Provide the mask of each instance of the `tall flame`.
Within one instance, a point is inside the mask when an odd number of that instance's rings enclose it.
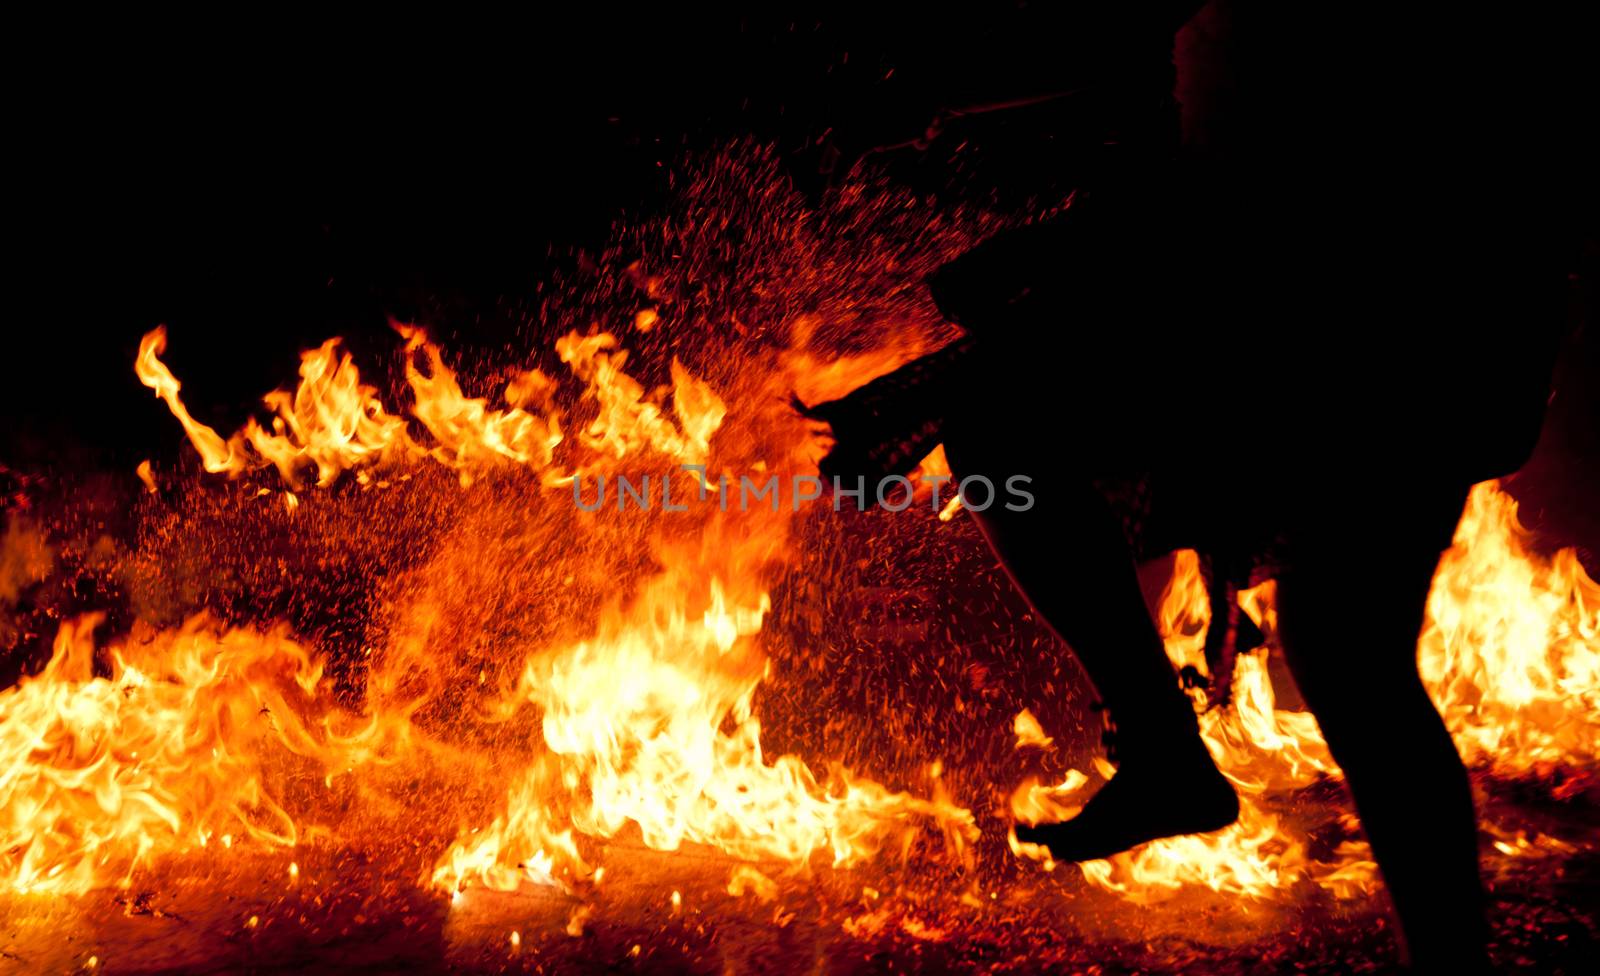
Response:
[[[759,639],[771,603],[763,577],[785,550],[793,513],[761,505],[738,512],[711,505],[687,539],[656,533],[648,538],[658,568],[584,630],[526,650],[519,675],[487,706],[493,722],[531,713],[537,731],[494,814],[464,830],[427,874],[440,887],[583,879],[593,873],[583,841],[633,830],[652,848],[704,843],[741,858],[803,864],[820,851],[835,865],[857,864],[934,823],[958,851],[977,836],[972,816],[934,783],[930,799],[893,791],[838,767],[821,777],[796,756],[766,757],[753,699],[768,667]],[[282,633],[225,629],[200,617],[175,630],[112,644],[110,674],[94,674],[93,617],[62,624],[50,665],[0,696],[0,798],[6,801],[0,879],[17,891],[79,891],[124,876],[157,854],[234,838],[293,845],[301,828],[273,783],[274,755],[296,757],[333,774],[373,757],[377,728],[423,736],[406,725],[416,703],[391,696],[420,658],[401,646],[379,655],[369,680],[368,716],[349,715],[325,701],[315,656]],[[723,397],[674,359],[670,387],[650,391],[625,371],[626,355],[609,333],[566,334],[555,349],[581,386],[576,398],[558,399],[559,382],[535,369],[513,375],[498,407],[468,395],[422,329],[398,324],[413,403],[403,414],[388,407],[333,340],[303,354],[298,388],[268,394],[269,425],[252,420],[227,440],[189,414],[162,356],[167,336],[158,328],[142,341],[135,370],[180,421],[208,471],[236,476],[269,466],[293,489],[313,471],[316,485],[430,459],[469,480],[499,465],[514,464],[563,489],[578,475],[613,472],[621,459],[661,473],[722,461],[759,461],[755,470],[802,468],[818,449],[807,436],[740,433],[745,440],[713,451],[729,409]],[[1466,760],[1505,778],[1593,768],[1600,753],[1600,595],[1570,549],[1545,558],[1533,550],[1508,495],[1492,482],[1476,487],[1434,581],[1418,664]],[[1090,882],[1134,901],[1152,901],[1190,884],[1261,899],[1305,881],[1344,895],[1372,887],[1376,871],[1362,841],[1350,834],[1323,859],[1276,798],[1338,772],[1310,714],[1277,708],[1264,646],[1237,658],[1230,704],[1214,708],[1194,690],[1203,740],[1243,798],[1240,821],[1218,833],[1155,842],[1080,869]],[[914,343],[824,364],[795,346],[741,396],[778,403],[790,388],[834,396],[922,350]],[[1210,606],[1197,555],[1177,553],[1157,617],[1173,665],[1202,672]],[[1030,821],[1074,815],[1092,776],[1070,769],[1058,783],[1031,778],[1012,795],[1012,815]],[[1270,637],[1274,630],[1272,582],[1241,593],[1240,604]],[[1029,712],[1014,723],[1019,747],[1050,749],[1054,743]],[[1505,834],[1502,849],[1533,852],[1551,845]],[[561,402],[588,412],[587,421],[570,421]]]
[[[1466,760],[1507,777],[1521,777],[1548,767],[1593,767],[1600,758],[1600,586],[1587,576],[1573,548],[1561,549],[1547,559],[1533,551],[1529,534],[1518,522],[1515,501],[1491,483],[1475,486],[1454,536],[1453,545],[1442,559],[1429,597],[1427,622],[1419,643],[1419,665],[1425,682]]]

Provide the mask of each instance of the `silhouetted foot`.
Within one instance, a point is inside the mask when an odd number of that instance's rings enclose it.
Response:
[[[1233,787],[1209,762],[1190,770],[1142,766],[1125,766],[1093,796],[1076,817],[1064,822],[1030,827],[1019,823],[1015,827],[1018,840],[1046,846],[1058,861],[1073,862],[1101,859],[1162,837],[1202,833],[1224,828],[1238,820],[1239,802]]]

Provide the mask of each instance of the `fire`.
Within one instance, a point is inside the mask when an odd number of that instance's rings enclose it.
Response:
[[[821,863],[845,867],[908,851],[918,832],[942,835],[951,862],[970,874],[978,822],[930,761],[912,793],[835,764],[767,753],[759,712],[780,573],[797,548],[799,515],[788,506],[720,506],[718,478],[812,471],[826,444],[788,403],[829,401],[947,340],[920,291],[906,287],[994,227],[931,223],[905,207],[861,204],[859,227],[903,236],[881,269],[854,250],[829,256],[804,220],[772,219],[773,198],[757,195],[733,219],[778,237],[758,275],[735,274],[746,249],[697,239],[713,222],[673,223],[670,252],[688,255],[676,276],[638,273],[624,306],[583,320],[632,324],[633,351],[600,326],[552,330],[554,356],[476,389],[421,326],[395,323],[403,361],[392,389],[362,373],[337,338],[302,353],[297,385],[264,397],[265,414],[226,437],[189,413],[159,328],[142,339],[134,370],[181,424],[202,465],[294,527],[347,518],[369,489],[437,487],[512,524],[435,540],[382,596],[384,621],[339,690],[315,647],[283,629],[228,626],[203,616],[165,631],[141,624],[95,648],[96,617],[62,622],[49,666],[0,695],[0,882],[17,892],[70,893],[127,881],[141,867],[168,855],[232,856],[246,845],[287,852],[340,816],[360,832],[428,790],[433,835],[416,863],[418,883],[456,896],[467,886],[563,885],[575,891],[600,882],[608,838],[667,851],[700,844],[739,859],[725,890],[763,902],[778,895],[777,877]],[[1477,486],[1435,580],[1418,663],[1467,760],[1498,777],[1558,778],[1591,770],[1600,754],[1600,594],[1571,551],[1539,555],[1498,485]],[[1175,838],[1079,867],[1087,883],[1143,903],[1191,886],[1261,900],[1312,886],[1343,896],[1372,889],[1377,873],[1352,820],[1305,824],[1295,791],[1340,776],[1310,715],[1278,708],[1270,676],[1273,583],[1239,595],[1269,644],[1239,656],[1227,707],[1193,692],[1205,743],[1243,798],[1240,822],[1213,835]],[[1157,616],[1173,664],[1203,673],[1210,606],[1196,553],[1178,553]],[[1071,817],[1110,765],[1100,758],[1084,767],[1032,775],[1012,793],[1006,814],[1026,821]],[[574,507],[568,494],[601,476],[626,476],[660,503],[669,476],[675,501],[703,501],[678,515]],[[675,343],[683,320],[704,315],[694,326],[738,344],[740,368],[716,369]],[[1048,761],[1065,751],[1030,711],[994,731]],[[494,565],[493,533],[528,532],[547,574]],[[458,589],[487,607],[472,623],[490,654],[465,644],[436,592]],[[1562,849],[1563,841],[1488,825],[1500,850],[1522,856]],[[143,464],[148,505],[168,504],[180,485]],[[505,625],[498,600],[550,617],[528,633]],[[781,291],[782,315],[761,323],[743,292]],[[492,593],[472,590],[478,563],[512,580]],[[305,855],[277,868],[308,887],[319,873]],[[951,476],[941,448],[922,461],[913,478]],[[337,805],[306,785],[338,782],[353,792]],[[390,790],[380,766],[424,785]],[[950,486],[939,520],[952,522],[961,504]],[[577,935],[594,909],[579,906],[567,924]],[[944,931],[909,919],[921,939]]]
[[[766,756],[754,699],[769,666],[761,645],[771,568],[785,557],[794,513],[761,505],[742,512],[711,504],[675,532],[649,522],[619,537],[649,548],[656,570],[606,603],[596,620],[522,652],[520,669],[503,687],[486,683],[481,721],[532,731],[490,812],[463,811],[459,836],[425,874],[438,887],[592,883],[599,875],[593,842],[633,830],[649,848],[707,845],[745,861],[850,866],[905,845],[922,826],[937,826],[957,853],[978,837],[973,817],[932,776],[927,798],[896,791],[836,765],[821,776],[797,756]],[[316,655],[279,630],[263,633],[195,618],[179,629],[113,641],[109,674],[94,673],[94,617],[63,623],[50,665],[0,696],[1,795],[7,809],[0,877],[17,892],[77,892],[124,878],[154,857],[241,838],[274,848],[296,845],[312,812],[293,812],[279,782],[284,763],[301,761],[331,776],[367,763],[385,749],[421,749],[443,731],[418,723],[419,707],[450,678],[403,641],[374,655],[363,713],[329,702]],[[584,474],[699,471],[802,470],[820,451],[804,422],[774,410],[726,429],[733,402],[780,405],[792,389],[821,400],[881,374],[926,347],[914,340],[827,363],[807,351],[805,325],[750,381],[721,392],[673,359],[669,384],[652,390],[625,371],[629,358],[610,333],[568,333],[554,345],[577,390],[534,368],[512,374],[498,400],[470,397],[423,329],[399,324],[410,407],[391,409],[333,339],[303,354],[297,388],[268,394],[269,423],[252,420],[227,440],[189,414],[162,356],[167,336],[158,328],[142,341],[135,370],[182,424],[207,471],[238,477],[270,467],[284,482],[284,505],[294,513],[306,483],[328,488],[348,472],[365,487],[385,471],[436,462],[468,484],[504,466],[532,472],[553,498]],[[1424,677],[1467,761],[1505,778],[1591,768],[1600,754],[1600,595],[1569,549],[1546,558],[1533,551],[1510,498],[1493,483],[1477,486],[1436,576],[1418,656]],[[1270,641],[1237,659],[1230,704],[1214,708],[1194,689],[1203,739],[1243,799],[1240,822],[1213,835],[1168,839],[1080,868],[1089,883],[1143,903],[1190,885],[1260,899],[1309,883],[1343,895],[1371,889],[1377,869],[1348,822],[1326,857],[1281,802],[1295,790],[1339,775],[1310,714],[1277,709],[1267,664],[1274,624],[1271,581],[1240,594],[1240,603]],[[1202,673],[1210,606],[1196,553],[1177,553],[1157,617],[1173,665]],[[1032,775],[1012,794],[1010,814],[1028,822],[1074,815],[1094,777],[1072,768],[1051,782]],[[1055,749],[1047,730],[1026,710],[1013,722],[1018,748]],[[1501,850],[1537,852],[1560,841],[1501,831]],[[749,866],[732,883],[741,890],[768,891]],[[919,470],[948,475],[941,451]],[[1012,836],[1014,852],[1048,859]]]
[[[838,867],[859,863],[928,822],[939,825],[957,848],[977,837],[970,813],[936,793],[930,800],[891,790],[837,767],[822,779],[794,755],[766,759],[752,699],[768,667],[756,641],[771,605],[761,571],[783,552],[793,512],[761,506],[735,512],[716,505],[693,538],[677,544],[656,540],[662,572],[647,581],[629,603],[610,606],[590,636],[533,654],[504,707],[533,707],[540,716],[545,755],[526,769],[492,825],[468,833],[438,862],[432,882],[451,888],[471,880],[499,889],[565,872],[581,880],[589,869],[577,852],[574,833],[605,839],[631,827],[650,848],[673,851],[686,842],[707,845],[741,858],[802,864],[821,851]],[[595,404],[596,418],[579,432],[580,445],[599,457],[626,458],[649,453],[686,466],[703,466],[727,409],[719,396],[674,360],[671,415],[625,372],[611,335],[569,336],[556,344],[560,357],[587,386],[580,399]],[[780,404],[787,377],[781,373],[765,378],[760,401]],[[798,456],[811,448],[803,439],[786,446]]]
[[[465,397],[454,372],[445,365],[438,346],[428,342],[424,329],[398,323],[393,326],[406,341],[405,377],[415,397],[414,415],[437,442],[426,452],[440,463],[460,471],[462,479],[469,480],[471,469],[507,462],[528,465],[540,471],[552,467],[553,452],[562,440],[560,414],[550,402],[555,382],[535,368],[520,373],[507,383],[503,396],[509,406],[503,410],[489,409],[486,399]],[[415,364],[419,352],[429,365],[424,374]]]
[[[222,628],[201,616],[175,630],[110,645],[110,674],[96,677],[93,632],[103,618],[93,615],[62,623],[48,667],[0,695],[0,883],[16,892],[75,893],[128,876],[153,856],[249,837],[271,847],[293,847],[302,829],[285,806],[279,754],[300,757],[333,774],[362,759],[361,734],[342,725],[321,694],[321,669],[307,650],[280,631],[264,633]]]
[[[934,824],[958,852],[978,836],[971,813],[948,798],[935,775],[928,799],[893,790],[837,766],[820,776],[797,756],[766,757],[753,699],[769,667],[759,641],[771,604],[765,573],[785,553],[793,513],[761,506],[737,512],[710,505],[687,535],[641,529],[658,568],[583,631],[527,650],[519,674],[484,707],[494,724],[530,715],[536,736],[489,818],[469,823],[426,874],[440,888],[591,882],[598,876],[591,841],[631,831],[656,850],[701,843],[747,861],[804,865],[819,852],[838,867],[864,862]],[[334,775],[372,759],[378,738],[415,750],[433,731],[415,724],[417,649],[388,648],[376,656],[363,715],[327,702],[316,656],[283,633],[223,628],[200,617],[175,630],[112,643],[110,675],[92,672],[94,618],[63,623],[49,667],[0,695],[0,755],[7,757],[4,881],[17,891],[76,892],[116,880],[158,855],[246,838],[271,847],[294,846],[305,829],[275,785],[274,772],[291,756]],[[580,386],[574,397],[537,368],[514,373],[496,405],[469,395],[422,329],[398,324],[412,404],[403,412],[386,405],[334,339],[304,354],[297,389],[268,394],[269,425],[252,420],[227,440],[191,416],[161,355],[167,338],[159,328],[145,337],[135,368],[182,424],[208,471],[236,476],[271,467],[289,489],[331,485],[348,471],[365,486],[381,471],[433,461],[470,482],[504,464],[530,471],[550,490],[627,462],[655,472],[803,467],[820,449],[798,419],[723,432],[729,400],[674,359],[670,385],[651,390],[624,371],[628,356],[610,333],[566,334],[555,351]],[[1492,483],[1476,487],[1436,577],[1418,657],[1426,681],[1468,761],[1506,778],[1592,768],[1600,748],[1600,593],[1568,549],[1546,559],[1532,550],[1509,497]],[[1330,857],[1316,858],[1309,835],[1282,810],[1282,797],[1338,773],[1310,714],[1277,709],[1267,664],[1275,621],[1271,581],[1240,594],[1240,604],[1269,637],[1269,645],[1238,656],[1229,705],[1211,709],[1202,690],[1192,691],[1206,745],[1244,800],[1239,823],[1214,835],[1168,839],[1080,868],[1088,882],[1142,903],[1191,885],[1262,899],[1308,882],[1346,895],[1374,886],[1376,868],[1348,822]],[[923,350],[915,341],[823,364],[804,349],[805,325],[768,371],[732,393],[742,402],[779,403],[788,389],[835,396]],[[1210,608],[1197,554],[1178,552],[1157,615],[1173,665],[1202,673]],[[1093,776],[1069,769],[1054,783],[1031,775],[1012,795],[1010,814],[1028,822],[1074,815]],[[1025,710],[1013,724],[1019,748],[1054,749],[1046,730]],[[1551,839],[1501,832],[1502,850],[1549,850]],[[949,473],[939,451],[921,469]],[[1013,851],[1048,859],[1011,837]],[[302,500],[284,491],[291,513]]]
[[[585,337],[570,333],[556,344],[558,353],[579,379],[589,384],[585,394],[598,404],[599,414],[583,432],[584,446],[620,459],[648,446],[685,464],[704,464],[711,436],[722,423],[727,408],[710,388],[696,379],[674,358],[672,367],[675,425],[658,404],[659,397],[648,397],[643,387],[622,370],[627,353],[610,351],[618,346],[615,337],[605,332]]]
[[[526,709],[539,718],[534,755],[512,782],[493,821],[469,826],[430,872],[431,882],[452,889],[472,880],[490,887],[592,880],[598,874],[580,850],[579,836],[606,838],[631,827],[649,847],[671,851],[686,842],[709,845],[740,858],[803,865],[818,851],[838,866],[860,863],[928,823],[938,825],[958,850],[977,836],[970,813],[948,800],[936,782],[931,800],[891,790],[836,766],[823,778],[795,756],[765,757],[752,700],[768,666],[756,640],[771,604],[761,576],[783,553],[792,512],[759,506],[748,512],[713,507],[691,540],[649,539],[661,568],[629,600],[614,600],[589,634],[530,651],[519,679],[486,709],[502,723]],[[556,382],[535,369],[519,373],[506,388],[504,410],[466,395],[438,349],[419,328],[395,325],[406,346],[405,377],[415,400],[409,411],[430,440],[413,437],[404,418],[384,405],[333,340],[304,355],[298,390],[266,397],[275,413],[271,435],[254,420],[227,441],[191,417],[178,395],[178,383],[160,359],[166,336],[157,329],[142,344],[137,370],[184,426],[208,470],[233,476],[269,463],[292,488],[309,465],[324,488],[350,469],[365,484],[374,468],[431,459],[459,472],[464,485],[476,474],[508,461],[535,470],[549,488],[571,484],[575,475],[615,470],[622,459],[664,476],[689,465],[704,471],[728,408],[719,394],[674,359],[671,388],[649,391],[623,369],[628,358],[610,333],[567,334],[555,351],[583,388],[570,405],[592,417],[566,442]],[[804,352],[791,351],[744,396],[781,406],[790,387],[840,391],[890,369],[908,354],[900,350],[865,354],[822,378],[796,373],[811,361]],[[726,454],[761,452],[753,467],[789,467],[817,450],[796,417],[787,421],[799,436],[736,443]],[[371,704],[408,716],[416,705],[390,693],[405,684],[400,675],[428,665],[403,649],[379,658]],[[561,447],[570,466],[555,463]]]
[[[1490,483],[1474,488],[1449,550],[1440,563],[1428,602],[1428,619],[1419,643],[1419,665],[1425,681],[1465,760],[1511,779],[1550,769],[1592,767],[1600,756],[1600,587],[1587,576],[1573,549],[1563,549],[1544,559],[1531,548],[1529,535],[1517,521],[1515,501]]]
[[[870,857],[922,819],[952,823],[958,835],[969,838],[970,814],[946,802],[921,800],[837,770],[823,783],[793,755],[766,761],[750,700],[764,672],[745,639],[759,632],[766,598],[754,612],[738,612],[713,580],[709,607],[698,618],[683,612],[676,580],[659,579],[631,613],[610,620],[595,638],[530,661],[518,693],[542,712],[543,737],[552,757],[529,768],[509,799],[507,812],[489,828],[463,840],[444,857],[433,876],[436,883],[455,886],[470,877],[494,888],[513,888],[523,880],[549,874],[551,865],[564,860],[579,873],[587,869],[572,847],[571,828],[593,837],[612,837],[631,822],[649,847],[673,851],[686,841],[710,845],[741,858],[805,863],[814,851],[826,851],[835,865],[850,865]],[[575,797],[552,802],[574,784],[582,784]],[[556,810],[566,826],[554,827],[549,820]]]
[[[1517,521],[1515,502],[1493,481],[1474,487],[1453,539],[1436,572],[1417,653],[1422,676],[1466,762],[1499,777],[1522,777],[1534,772],[1591,773],[1600,744],[1600,591],[1569,548],[1545,559],[1530,549],[1528,533]],[[1211,835],[1170,838],[1079,867],[1087,881],[1136,902],[1156,901],[1189,884],[1256,898],[1273,897],[1304,880],[1346,897],[1373,887],[1377,871],[1364,842],[1351,836],[1336,846],[1333,860],[1319,861],[1308,854],[1308,838],[1268,807],[1273,801],[1321,779],[1341,776],[1310,713],[1278,709],[1266,663],[1275,626],[1274,584],[1270,581],[1239,594],[1239,604],[1269,638],[1269,644],[1237,658],[1230,705],[1210,709],[1203,689],[1191,690],[1206,746],[1241,796],[1240,821]],[[1157,621],[1173,665],[1206,672],[1203,644],[1211,610],[1198,556],[1182,550],[1160,600]],[[1068,818],[1079,809],[1090,777],[1071,769],[1062,783],[1049,787],[1030,777],[1012,795],[1010,811],[1023,822]],[[1553,838],[1514,836],[1489,823],[1497,848],[1510,856],[1571,847]],[[1030,713],[1017,716],[1018,746],[1042,736]],[[1011,836],[1012,850],[1049,863],[1048,852]]]
[[[166,404],[183,427],[191,442],[200,454],[207,472],[233,474],[243,470],[243,461],[238,452],[242,438],[236,437],[234,441],[225,441],[211,428],[193,419],[179,397],[180,383],[159,358],[166,348],[166,332],[164,327],[160,327],[143,336],[135,364],[136,373],[143,384],[151,388]]]
[[[227,440],[191,416],[179,395],[180,384],[160,358],[168,344],[165,329],[158,327],[143,338],[136,363],[136,375],[162,399],[183,426],[208,472],[237,476],[251,469],[271,465],[290,488],[299,487],[305,469],[315,469],[317,486],[328,487],[345,471],[358,467],[364,473],[383,465],[428,456],[469,476],[469,470],[502,460],[547,467],[554,447],[561,442],[559,414],[530,413],[522,407],[546,402],[551,382],[535,369],[519,376],[506,386],[506,399],[514,402],[504,410],[490,410],[483,399],[468,399],[423,330],[396,323],[395,328],[406,340],[406,378],[416,395],[415,418],[436,440],[426,447],[412,438],[405,419],[387,410],[375,388],[363,382],[350,354],[340,352],[337,337],[302,355],[299,384],[293,393],[277,389],[262,399],[273,414],[268,428],[253,418]],[[414,361],[419,354],[430,367],[425,374]]]

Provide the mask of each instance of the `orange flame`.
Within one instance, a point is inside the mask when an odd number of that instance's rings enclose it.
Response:
[[[144,860],[161,853],[249,837],[271,846],[294,846],[301,831],[283,803],[265,759],[278,747],[337,772],[362,759],[356,736],[342,740],[331,733],[334,718],[319,699],[320,668],[306,650],[278,631],[265,634],[220,628],[202,616],[152,638],[112,645],[110,675],[95,677],[93,632],[103,618],[93,615],[62,623],[48,667],[0,695],[0,883],[17,892],[81,893],[120,873],[124,881]]]
[[[936,776],[931,800],[895,792],[837,767],[822,779],[796,756],[765,757],[751,701],[767,667],[756,639],[771,605],[760,574],[783,551],[792,513],[760,506],[753,513],[715,510],[689,546],[654,541],[662,569],[628,600],[611,606],[588,635],[529,652],[519,680],[489,710],[503,722],[526,707],[540,717],[534,757],[515,778],[493,822],[468,828],[432,869],[432,883],[455,888],[471,880],[496,888],[592,876],[577,837],[611,837],[630,825],[650,847],[671,850],[686,842],[710,845],[741,858],[802,864],[821,851],[837,866],[859,863],[928,822],[937,824],[958,851],[977,836],[971,814],[946,798]],[[657,465],[705,465],[728,409],[721,396],[674,359],[671,389],[648,390],[624,371],[627,356],[610,333],[567,334],[555,350],[583,386],[576,404],[593,412],[564,446],[554,381],[535,370],[519,374],[506,389],[503,411],[468,396],[422,329],[396,324],[406,349],[405,375],[415,399],[409,411],[432,438],[419,444],[331,341],[303,356],[300,387],[268,396],[276,433],[268,434],[253,421],[228,442],[192,420],[177,394],[177,383],[157,357],[165,341],[160,329],[145,338],[138,375],[162,394],[211,470],[235,475],[270,463],[292,487],[302,467],[314,463],[323,486],[347,470],[430,458],[460,473],[463,483],[493,463],[513,462],[541,472],[545,485],[571,484],[572,472],[601,471],[619,459],[654,458]],[[757,400],[781,406],[809,356],[792,351],[758,383]],[[832,371],[840,385],[858,385],[863,371],[884,372],[915,351],[895,350]],[[373,687],[391,689],[417,656],[405,652],[379,657]],[[805,438],[748,448],[807,455],[815,446]],[[372,701],[406,715],[413,707],[384,693]],[[556,466],[556,450],[565,446],[570,469]]]
[[[211,428],[194,420],[179,397],[180,383],[158,357],[165,352],[167,340],[165,327],[157,327],[142,338],[135,364],[136,373],[143,384],[151,388],[165,403],[182,425],[190,440],[200,454],[207,472],[236,474],[244,469],[244,462],[235,449],[235,441],[225,441]]]
[[[761,644],[772,567],[786,557],[794,514],[787,507],[730,512],[713,505],[669,531],[641,526],[634,540],[655,565],[590,620],[515,653],[516,677],[485,685],[487,720],[529,731],[525,741],[493,758],[515,764],[491,810],[462,810],[461,834],[426,872],[427,883],[454,889],[472,881],[497,888],[597,878],[590,841],[634,830],[652,849],[702,843],[746,860],[856,865],[935,825],[958,854],[978,835],[970,812],[947,797],[934,765],[926,797],[895,791],[839,767],[820,775],[796,756],[767,757],[753,701],[769,665]],[[147,639],[113,642],[109,676],[94,675],[93,617],[62,625],[49,667],[0,695],[0,880],[16,891],[77,892],[127,875],[159,854],[241,837],[276,847],[295,844],[306,826],[277,784],[282,763],[302,760],[331,775],[372,759],[390,745],[418,741],[410,669],[428,663],[401,638],[372,658],[365,717],[343,713],[325,700],[315,656],[283,634],[222,629],[202,619]],[[165,330],[143,337],[135,370],[181,423],[207,471],[235,477],[271,467],[289,489],[431,461],[468,482],[501,465],[530,469],[545,488],[570,485],[577,474],[613,472],[622,459],[659,473],[690,465],[727,470],[805,470],[821,450],[800,419],[758,413],[725,431],[730,404],[828,400],[926,350],[922,337],[823,363],[804,346],[815,323],[798,322],[792,344],[735,389],[717,389],[673,359],[670,384],[651,390],[625,371],[627,356],[610,333],[566,334],[555,347],[577,390],[535,369],[515,374],[502,390],[503,407],[469,395],[422,329],[400,324],[411,405],[389,408],[333,340],[303,354],[297,389],[267,395],[268,423],[251,420],[228,440],[190,415],[164,362]],[[1436,576],[1418,654],[1423,676],[1467,760],[1502,777],[1592,768],[1600,754],[1600,594],[1569,550],[1547,559],[1532,551],[1509,498],[1492,483],[1477,486]],[[1214,709],[1194,691],[1204,741],[1243,799],[1239,822],[1211,835],[1167,839],[1079,868],[1088,882],[1135,901],[1156,900],[1189,885],[1261,899],[1306,883],[1346,895],[1372,888],[1376,870],[1360,839],[1349,837],[1322,861],[1302,829],[1275,804],[1280,795],[1339,774],[1310,715],[1277,708],[1264,647],[1238,656],[1230,705]],[[1210,607],[1197,555],[1179,552],[1156,615],[1172,663],[1204,673]],[[1092,776],[1069,769],[1054,784],[1033,776],[1011,794],[1011,814],[1028,823],[1074,815]],[[1273,629],[1273,583],[1240,593],[1240,605],[1270,634]],[[1048,751],[1054,743],[1030,712],[1014,720],[1017,745]],[[1561,842],[1500,831],[1499,849],[1531,856]],[[740,891],[771,892],[751,867],[733,879]],[[942,452],[933,452],[918,472],[947,477]],[[286,490],[282,502],[291,513],[307,502]],[[1047,858],[1011,836],[1013,852]]]
[[[1419,643],[1419,668],[1465,760],[1507,777],[1522,777],[1548,766],[1593,766],[1600,757],[1600,587],[1588,577],[1572,548],[1543,559],[1529,547],[1529,533],[1517,522],[1515,501],[1490,482],[1474,487],[1450,548],[1440,563],[1428,601],[1428,618]]]
[[[1474,487],[1453,540],[1436,573],[1418,651],[1423,678],[1467,762],[1506,777],[1555,768],[1593,769],[1600,741],[1600,594],[1569,548],[1546,560],[1533,552],[1515,515],[1515,503],[1492,481]],[[1278,709],[1266,666],[1268,649],[1264,646],[1237,658],[1231,705],[1207,710],[1204,691],[1193,691],[1202,736],[1216,763],[1241,793],[1240,821],[1213,834],[1164,839],[1080,868],[1086,880],[1135,902],[1153,902],[1191,884],[1260,899],[1274,896],[1304,879],[1346,897],[1373,887],[1377,869],[1364,842],[1351,838],[1337,846],[1334,861],[1320,862],[1307,855],[1307,840],[1263,803],[1271,796],[1340,774],[1310,713]],[[1174,667],[1191,666],[1205,674],[1204,640],[1210,609],[1197,555],[1178,552],[1156,616]],[[1058,788],[1029,779],[1012,795],[1011,812],[1021,822],[1064,819],[1076,810],[1072,795],[1090,780],[1073,770]],[[1240,606],[1270,635],[1275,629],[1274,584],[1270,581],[1238,595]],[[1503,854],[1526,854],[1557,849],[1553,838],[1511,837],[1489,824]],[[1012,851],[1050,863],[1047,850],[1018,842],[1012,834]]]

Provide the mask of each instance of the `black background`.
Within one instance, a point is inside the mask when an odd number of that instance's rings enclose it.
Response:
[[[130,467],[143,457],[174,457],[183,443],[165,408],[138,384],[130,367],[140,334],[161,323],[173,334],[172,363],[196,412],[229,430],[261,392],[290,380],[298,351],[335,334],[359,343],[386,336],[386,317],[417,318],[451,333],[458,344],[497,346],[531,313],[537,282],[578,250],[599,247],[612,221],[667,205],[667,175],[683,154],[742,137],[775,144],[803,187],[815,180],[819,138],[859,147],[910,138],[940,101],[1071,82],[1063,64],[1136,63],[1148,53],[1098,41],[1088,5],[1066,5],[1044,33],[1024,4],[992,4],[934,12],[909,5],[751,12],[606,9],[531,15],[516,22],[448,23],[390,12],[334,24],[318,17],[19,24],[9,43],[6,376],[0,387],[0,462],[14,468]],[[1068,112],[1005,130],[888,157],[897,177],[926,190],[1017,203],[1073,180],[1076,148],[1107,137],[1098,119]],[[1574,334],[1557,375],[1560,396],[1525,486],[1562,536],[1593,545],[1596,437],[1596,344],[1582,328],[1596,253],[1591,241],[1586,259],[1574,259]]]

